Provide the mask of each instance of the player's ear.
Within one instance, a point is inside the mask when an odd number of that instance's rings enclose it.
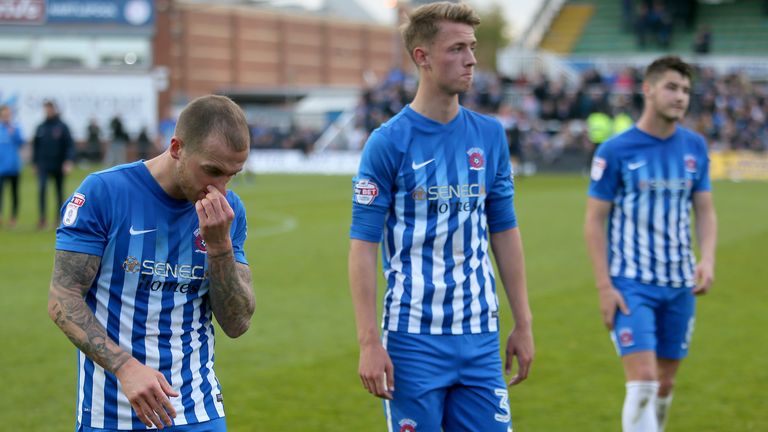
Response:
[[[413,57],[414,61],[418,67],[422,67],[429,68],[429,63],[428,52],[424,48],[420,47],[416,47],[413,51]]]
[[[169,151],[172,158],[177,160],[180,159],[181,151],[184,145],[181,139],[174,135],[171,139],[171,142],[169,147]]]
[[[648,95],[650,91],[652,85],[650,81],[646,80],[645,79],[642,83],[642,89],[643,95]]]

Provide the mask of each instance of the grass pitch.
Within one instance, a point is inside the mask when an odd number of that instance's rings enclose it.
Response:
[[[357,376],[357,347],[346,273],[351,182],[348,177],[258,176],[250,181],[237,178],[232,186],[245,202],[250,223],[246,251],[253,271],[257,308],[249,333],[232,341],[219,331],[217,342],[217,372],[223,388],[230,431],[385,431],[382,404],[362,389]],[[600,317],[582,230],[587,179],[576,176],[539,176],[517,180],[516,204],[524,242],[537,353],[529,380],[509,391],[515,431],[619,431],[624,390],[622,371]],[[768,251],[768,184],[719,182],[713,185],[720,227],[715,285],[711,293],[698,301],[697,322],[691,352],[680,371],[668,431],[768,431],[768,403],[764,394],[768,382],[767,303]],[[3,390],[0,400],[0,431],[72,431],[75,417],[76,350],[48,318],[46,308],[54,244],[54,231],[37,232],[34,228],[37,215],[35,185],[30,171],[22,177],[22,208],[19,226],[14,230],[0,229],[0,314],[2,318],[0,374]],[[501,293],[503,332],[508,331],[512,320]],[[70,194],[86,173],[80,170],[68,179],[67,190]]]

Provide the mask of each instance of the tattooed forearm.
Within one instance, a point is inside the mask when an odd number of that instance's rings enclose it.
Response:
[[[246,265],[235,262],[232,251],[221,254],[208,256],[208,266],[210,287],[209,294],[214,315],[226,334],[231,337],[237,337],[245,333],[250,325],[250,320],[255,308],[255,301],[252,289],[252,282],[250,270]]]
[[[56,251],[54,270],[49,293],[48,310],[50,317],[72,342],[76,346],[85,354],[107,370],[114,373],[131,357],[124,351],[108,337],[104,328],[97,320],[84,301],[84,295],[91,286],[100,264],[100,257],[72,252]]]

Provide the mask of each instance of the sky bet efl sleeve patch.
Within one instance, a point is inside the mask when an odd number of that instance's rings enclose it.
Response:
[[[377,185],[373,182],[367,179],[360,179],[355,183],[354,188],[354,199],[356,203],[364,205],[371,205],[379,193]]]
[[[80,193],[75,193],[70,201],[67,205],[62,221],[63,225],[67,226],[71,226],[76,221],[79,209],[81,207],[85,204],[85,195]]]
[[[595,156],[593,159],[591,167],[591,177],[593,181],[598,181],[602,178],[607,164],[605,159]]]

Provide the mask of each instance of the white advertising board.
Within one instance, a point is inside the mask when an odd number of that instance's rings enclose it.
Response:
[[[10,105],[14,113],[15,121],[21,125],[25,139],[29,140],[38,124],[44,120],[43,100],[52,99],[58,106],[62,119],[68,124],[75,139],[80,140],[85,138],[87,126],[91,118],[95,118],[102,130],[102,139],[109,139],[109,122],[116,115],[120,117],[127,132],[134,140],[142,127],[146,127],[151,137],[156,132],[157,95],[152,74],[102,74],[0,73],[0,104]]]

